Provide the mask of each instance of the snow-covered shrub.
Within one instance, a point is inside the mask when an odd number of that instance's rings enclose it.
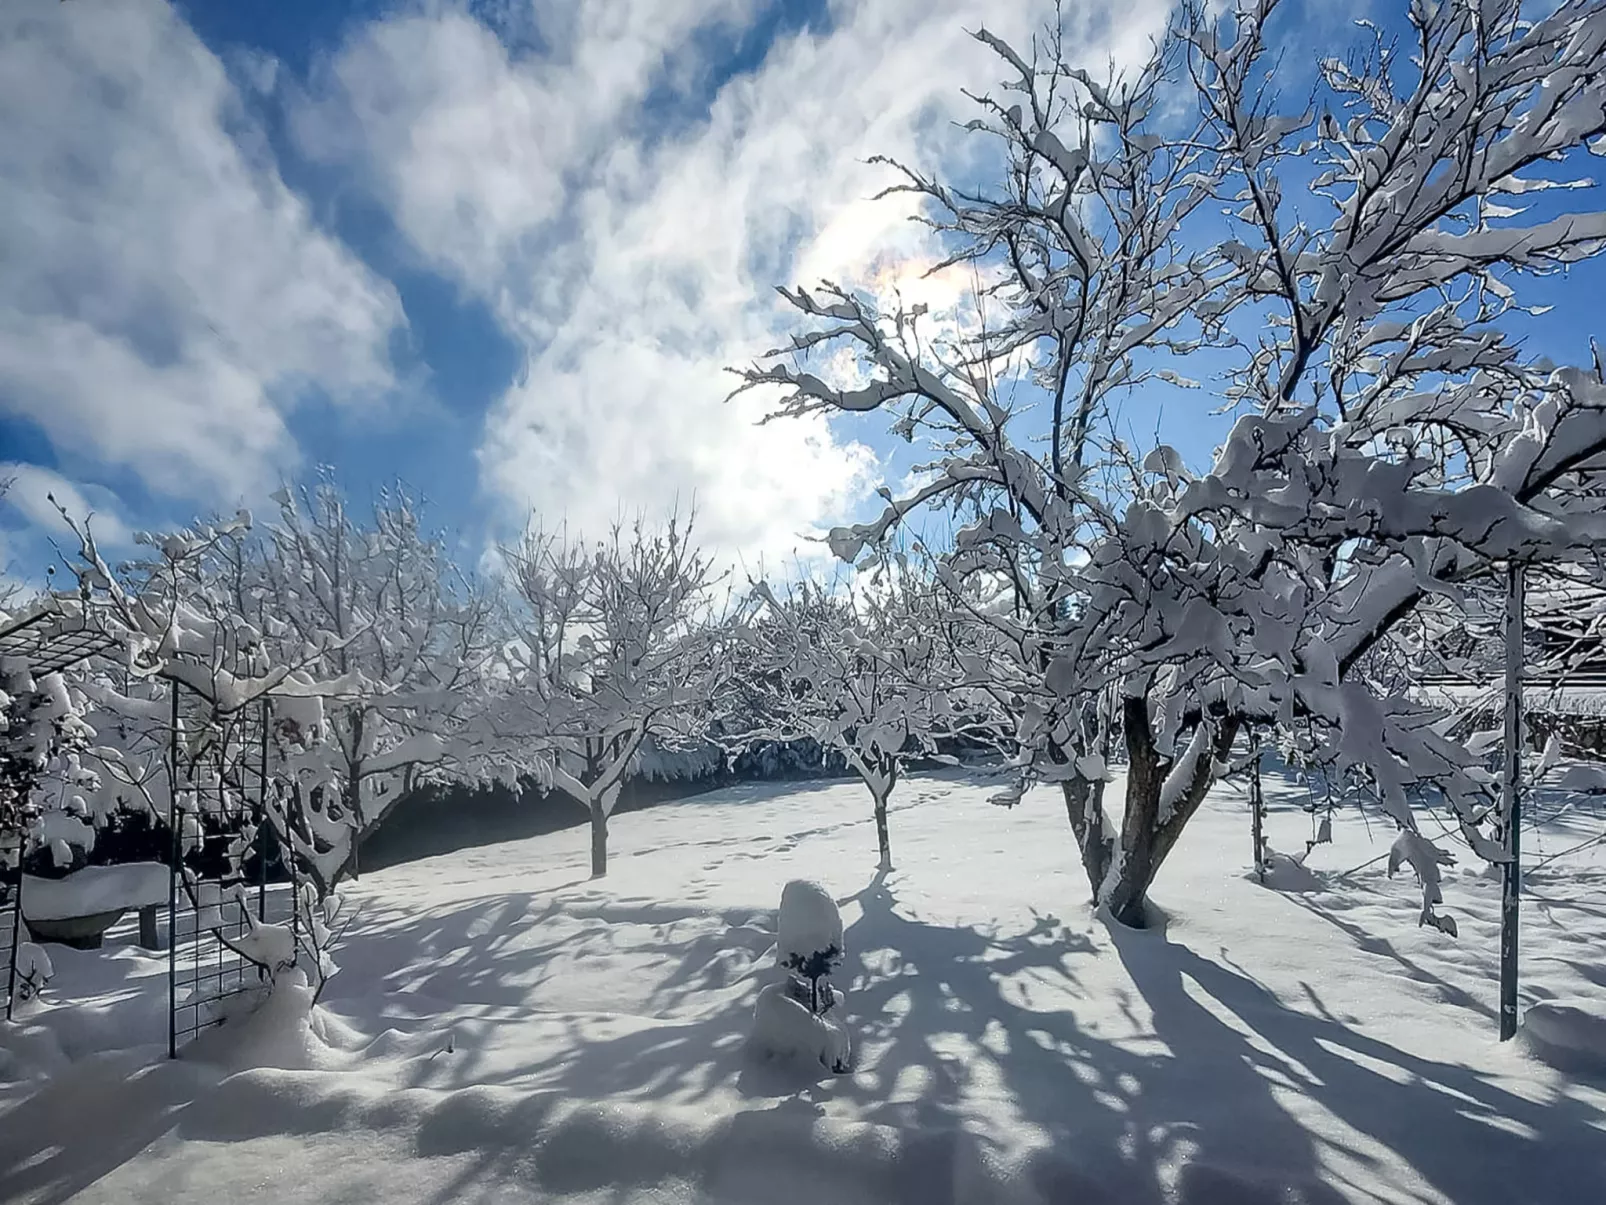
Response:
[[[795,879],[784,886],[778,919],[776,959],[786,978],[763,988],[758,998],[748,1050],[762,1058],[816,1062],[836,1074],[848,1070],[852,1046],[842,1016],[843,994],[824,979],[841,964],[845,947],[840,913],[830,894],[816,882]]]
[[[16,995],[19,1000],[25,1001],[38,996],[43,988],[54,975],[54,967],[47,953],[38,945],[32,942],[22,942],[16,949]]]
[[[25,658],[6,658],[0,665],[0,829],[24,836],[19,850],[31,873],[60,876],[83,864],[94,847],[100,813],[87,799],[98,799],[100,777],[82,762],[97,732],[84,719],[82,698],[70,689],[60,673],[49,673],[36,678]]]

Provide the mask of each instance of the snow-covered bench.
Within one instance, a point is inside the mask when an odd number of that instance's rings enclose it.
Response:
[[[165,864],[147,862],[85,867],[61,879],[23,875],[21,912],[29,931],[37,941],[58,943],[81,949],[100,948],[105,934],[129,909],[142,909],[141,944],[154,945],[154,908],[168,899],[171,872]]]

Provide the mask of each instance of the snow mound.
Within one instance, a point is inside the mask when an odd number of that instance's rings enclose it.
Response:
[[[226,1069],[271,1068],[290,1070],[339,1070],[351,1065],[353,1052],[360,1050],[368,1038],[314,1004],[314,991],[302,969],[282,970],[269,986],[230,999],[231,1009],[223,1024],[203,1034],[188,1050],[186,1057]]]
[[[841,1021],[838,1006],[817,1017],[790,993],[790,983],[769,984],[759,993],[753,1027],[748,1042],[748,1051],[755,1057],[812,1067],[816,1065],[837,1074],[849,1070],[850,1040]],[[833,989],[827,988],[839,1006],[842,997]]]
[[[1606,1001],[1578,998],[1541,1001],[1529,1007],[1524,1015],[1522,1033],[1529,1049],[1540,1059],[1561,1070],[1606,1073]]]
[[[24,1022],[15,1021],[4,1025],[4,1039],[0,1043],[0,1085],[45,1080],[68,1070],[71,1061],[53,1028],[32,1021]]]
[[[243,956],[260,965],[275,971],[292,966],[296,960],[296,945],[293,932],[288,926],[258,922],[247,910],[245,915],[249,931],[231,943]]]
[[[170,887],[170,868],[160,863],[141,862],[109,866],[87,866],[62,879],[25,876],[23,884],[23,910],[27,918],[44,921],[59,920],[142,907],[167,901]]]
[[[1606,765],[1595,763],[1578,763],[1566,767],[1558,776],[1553,786],[1560,791],[1589,793],[1606,792]]]

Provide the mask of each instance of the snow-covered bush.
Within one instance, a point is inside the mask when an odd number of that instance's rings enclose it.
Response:
[[[18,1000],[24,1001],[37,997],[55,974],[53,963],[44,949],[33,942],[25,941],[18,945],[15,953],[16,995]]]
[[[815,1062],[835,1073],[847,1071],[851,1060],[851,1045],[841,1006],[845,996],[825,979],[841,965],[845,950],[842,921],[835,901],[822,885],[806,880],[791,880],[785,885],[777,918],[776,960],[785,978],[760,990],[748,1049],[758,1057]]]
[[[72,691],[60,673],[52,672],[35,678],[25,660],[13,657],[0,660],[0,829],[23,837],[8,844],[19,852],[28,870],[57,876],[83,864],[94,847],[97,827],[105,815],[85,799],[96,799],[101,779],[83,760],[96,734],[84,717],[83,700]]]
[[[830,997],[820,992],[821,981],[840,966],[845,952],[842,920],[836,903],[827,890],[815,881],[791,880],[784,886],[777,921],[777,962],[779,966],[809,985],[809,1007],[811,1012],[820,1013],[830,1008]]]

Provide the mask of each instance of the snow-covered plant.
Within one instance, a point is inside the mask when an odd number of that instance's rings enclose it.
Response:
[[[96,659],[82,671],[82,686],[104,738],[86,756],[101,772],[100,803],[145,804],[162,823],[176,814],[181,826],[172,838],[179,861],[179,882],[197,913],[199,925],[271,976],[281,960],[283,940],[250,915],[241,880],[265,820],[292,855],[285,860],[298,895],[309,892],[320,907],[351,852],[350,825],[336,808],[337,824],[315,832],[299,808],[274,808],[306,780],[306,767],[285,756],[287,742],[298,755],[324,738],[324,705],[366,688],[361,671],[336,667],[336,677],[323,676],[343,635],[324,630],[292,643],[261,604],[264,556],[250,541],[250,517],[243,513],[227,523],[199,523],[172,534],[136,536],[147,555],[115,570],[102,558],[90,527],[62,514],[79,538],[79,603],[115,642],[115,658]],[[207,836],[222,837],[224,867],[202,874],[195,860]],[[247,932],[236,938],[222,911],[231,902],[246,916]],[[272,729],[269,745],[275,755],[264,787],[263,724]],[[223,881],[234,882],[231,901],[221,894]]]
[[[1566,0],[1528,18],[1516,0],[1411,4],[1408,54],[1379,39],[1350,57],[1323,60],[1311,109],[1285,113],[1264,80],[1274,0],[1259,0],[1219,19],[1185,10],[1146,68],[1123,80],[1098,81],[1056,55],[1035,64],[984,32],[1007,66],[1009,101],[984,100],[976,128],[1002,141],[1009,162],[1001,190],[972,195],[905,172],[955,260],[973,263],[985,289],[979,320],[934,343],[919,309],[885,312],[842,288],[785,294],[811,325],[745,381],[785,388],[780,414],[892,409],[901,432],[933,434],[939,454],[921,486],[873,522],[832,533],[837,554],[853,558],[923,505],[951,504],[966,520],[942,569],[955,594],[978,580],[1008,583],[1008,606],[977,612],[1011,654],[999,672],[1020,697],[1019,758],[1026,777],[1059,782],[1095,898],[1124,923],[1142,924],[1147,888],[1249,725],[1275,728],[1286,756],[1367,785],[1414,839],[1413,798],[1446,802],[1464,839],[1483,857],[1503,857],[1484,829],[1497,783],[1465,746],[1446,735],[1446,714],[1356,671],[1366,656],[1431,598],[1451,601],[1501,563],[1555,564],[1593,555],[1606,533],[1592,467],[1606,450],[1606,383],[1600,370],[1560,369],[1523,355],[1512,334],[1518,279],[1590,256],[1606,245],[1606,213],[1561,213],[1543,194],[1580,185],[1577,155],[1606,132],[1606,4]],[[1192,383],[1166,365],[1203,348],[1225,372],[1217,400],[1241,415],[1204,473],[1163,443],[1142,452],[1098,431],[1097,416],[1126,390]],[[845,347],[857,355],[859,380],[840,388],[789,361]],[[1128,766],[1119,828],[1104,808],[1105,748],[1119,742]],[[1021,433],[1022,409],[1005,404],[1000,381],[1040,393],[1048,431]],[[1443,926],[1425,873],[1422,922]],[[1227,238],[1205,202],[1229,201]]]
[[[755,585],[755,596],[764,606],[763,623],[745,628],[748,643],[763,653],[749,671],[747,711],[761,726],[741,736],[783,740],[810,738],[840,753],[871,794],[881,869],[892,868],[887,813],[888,801],[909,763],[920,759],[953,762],[952,756],[938,751],[942,741],[993,736],[992,709],[984,691],[966,686],[944,629],[954,622],[933,583],[921,581],[908,568],[881,567],[878,585],[853,591],[836,590],[802,579],[779,596],[767,582]]]
[[[479,584],[455,569],[441,540],[424,531],[419,503],[401,486],[382,491],[369,513],[355,512],[327,476],[311,487],[277,491],[278,514],[258,543],[244,549],[232,575],[233,606],[256,621],[272,659],[296,664],[298,681],[339,680],[343,690],[315,695],[303,691],[304,702],[277,690],[273,701],[287,775],[305,791],[309,817],[316,815],[319,875],[326,890],[356,868],[361,841],[411,789],[426,780],[464,771],[474,737],[469,730],[484,698],[485,674],[495,649],[492,600]]]
[[[751,1053],[765,1058],[799,1060],[839,1074],[848,1070],[851,1062],[851,1045],[841,1007],[845,997],[824,978],[841,965],[844,953],[844,935],[840,914],[833,898],[820,884],[806,880],[791,880],[784,886],[777,918],[777,963],[786,977],[760,990],[748,1046]]]
[[[25,940],[17,948],[15,954],[15,992],[17,1000],[24,1001],[36,998],[55,975],[54,966],[47,952],[41,946]]]
[[[692,524],[672,515],[660,529],[650,529],[640,518],[629,528],[616,525],[605,540],[590,544],[532,525],[518,545],[503,550],[514,597],[512,637],[506,644],[503,679],[488,728],[499,742],[499,760],[576,799],[591,817],[593,876],[606,874],[607,823],[632,764],[649,733],[665,748],[701,742],[706,712],[720,673],[709,616],[716,573],[693,539]]]
[[[95,794],[101,782],[83,760],[96,733],[84,718],[81,698],[76,698],[61,674],[54,671],[35,678],[25,658],[0,658],[0,830],[14,836],[7,845],[25,859],[37,849],[51,871],[65,871],[81,860],[94,846],[96,814],[84,798]]]
[[[824,887],[810,880],[791,880],[784,886],[777,918],[777,964],[809,986],[808,1000],[811,1013],[824,1014],[836,1002],[827,984],[822,992],[822,981],[841,966],[845,953],[842,919],[835,901]]]

